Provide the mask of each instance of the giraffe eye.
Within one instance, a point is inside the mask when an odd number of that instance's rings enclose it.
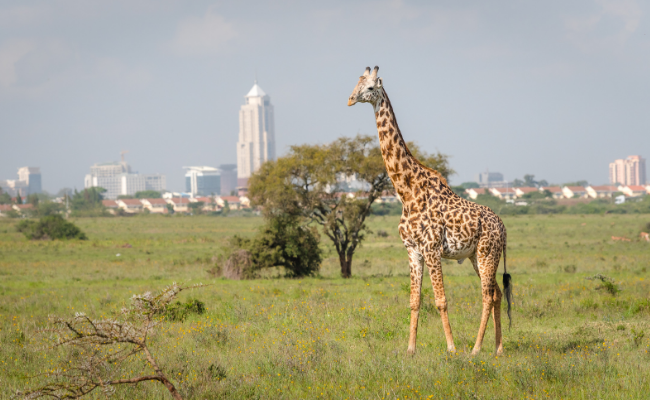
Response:
[[[373,90],[374,88],[373,87],[369,87],[368,90]]]

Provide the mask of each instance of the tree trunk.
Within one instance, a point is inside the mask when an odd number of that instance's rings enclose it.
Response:
[[[341,269],[341,274],[343,278],[350,278],[351,276],[351,271],[352,257],[346,258],[345,254],[340,254],[339,257]]]

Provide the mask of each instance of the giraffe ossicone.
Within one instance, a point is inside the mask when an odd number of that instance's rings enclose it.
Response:
[[[448,351],[455,351],[451,327],[448,319],[447,304],[444,288],[441,258],[454,259],[460,264],[468,257],[481,281],[483,306],[479,330],[472,354],[478,353],[481,348],[488,320],[491,313],[494,320],[497,356],[503,353],[501,322],[501,305],[502,293],[496,281],[496,276],[502,251],[504,258],[504,268],[503,283],[510,317],[512,290],[510,275],[506,274],[506,252],[507,238],[505,226],[500,218],[489,208],[461,198],[452,191],[444,177],[438,172],[421,164],[410,152],[398,126],[394,112],[376,67],[372,71],[367,67],[348,100],[348,107],[358,103],[370,103],[374,110],[383,160],[398,197],[402,203],[402,214],[398,228],[400,236],[408,252],[411,282],[410,308],[411,314],[408,353],[415,353],[420,304],[420,298],[424,264],[428,268],[435,297],[435,302],[440,314],[446,338]]]

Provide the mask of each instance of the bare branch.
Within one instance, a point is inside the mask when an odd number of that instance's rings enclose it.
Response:
[[[164,313],[168,304],[183,290],[199,288],[207,285],[200,284],[184,287],[174,283],[154,295],[149,292],[131,297],[131,305],[122,309],[116,318],[93,319],[82,313],[77,313],[73,318],[50,317],[51,328],[40,330],[41,333],[54,333],[54,347],[65,346],[76,346],[81,350],[64,362],[65,367],[46,374],[35,375],[34,377],[45,376],[53,378],[50,382],[39,388],[17,393],[14,397],[28,399],[47,397],[58,399],[76,399],[84,396],[99,387],[108,394],[114,391],[114,385],[123,384],[133,384],[143,381],[150,380],[162,382],[175,400],[182,400],[180,394],[164,373],[147,347],[146,341],[157,325],[161,323],[160,315]],[[143,352],[155,374],[123,379],[116,379],[112,376],[119,372],[119,366],[134,355]],[[109,349],[108,354],[100,349],[109,345],[122,344],[127,346],[118,350]]]

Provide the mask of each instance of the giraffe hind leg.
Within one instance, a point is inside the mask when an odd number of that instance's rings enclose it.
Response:
[[[473,355],[478,354],[481,349],[488,321],[495,305],[496,295],[497,289],[499,294],[498,298],[500,303],[501,294],[496,281],[496,266],[498,266],[499,257],[485,257],[478,256],[478,267],[481,280],[482,294],[482,303],[483,303],[481,319],[475,345],[472,351]],[[495,316],[495,328],[499,334],[497,340],[501,342],[500,315],[500,308],[499,311],[499,316]],[[496,325],[497,321],[499,325],[497,329]]]
[[[501,327],[501,304],[502,294],[500,289],[498,285],[495,280],[493,299],[493,306],[492,311],[493,319],[495,330],[496,354],[498,356],[502,355],[503,353],[502,332]]]

